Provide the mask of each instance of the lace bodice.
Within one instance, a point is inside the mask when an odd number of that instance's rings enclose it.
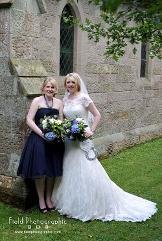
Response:
[[[73,99],[69,99],[68,96],[65,96],[63,100],[64,106],[64,114],[66,118],[71,118],[73,119],[78,117],[83,118],[87,123],[88,121],[88,112],[87,108],[92,101],[90,97],[89,96],[84,94],[80,94]]]

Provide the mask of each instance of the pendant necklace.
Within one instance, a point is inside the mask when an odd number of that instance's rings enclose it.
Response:
[[[51,109],[52,109],[53,105],[53,97],[52,100],[52,105],[50,106],[47,98],[45,94],[44,97],[46,103],[46,106]]]

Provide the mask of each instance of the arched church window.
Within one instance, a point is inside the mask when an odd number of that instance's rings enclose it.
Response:
[[[68,17],[69,16],[74,16],[73,10],[69,4],[67,4],[64,8],[62,13],[60,25],[60,75],[63,76],[71,72],[73,72],[73,61],[74,43],[74,26],[69,24],[65,23],[63,19],[64,16]]]
[[[140,73],[140,77],[146,77],[147,63],[147,44],[146,43],[142,43],[141,46],[141,60]]]

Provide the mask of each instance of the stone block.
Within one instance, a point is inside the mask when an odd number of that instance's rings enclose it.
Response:
[[[10,56],[13,58],[30,59],[32,58],[32,44],[33,38],[29,36],[25,36],[21,35],[10,34],[11,39],[10,42]]]
[[[9,56],[9,36],[6,34],[0,34],[0,58],[5,58]]]
[[[35,60],[40,59],[39,43],[39,38],[33,38],[32,43],[32,60]]]
[[[57,79],[56,80],[58,84],[58,94],[60,95],[64,95],[65,91],[64,82],[64,77],[62,76],[58,76],[53,78]]]
[[[155,89],[153,95],[154,93],[154,97],[160,97],[160,90],[159,89]]]
[[[52,15],[48,13],[48,14],[41,15],[40,22],[41,33],[44,37],[44,30],[46,33],[46,31],[51,30],[51,31],[55,29],[53,28],[57,28],[56,23],[56,16],[52,14]],[[47,36],[47,35],[45,36],[46,38]]]
[[[112,90],[110,81],[108,80],[111,79],[110,75],[104,76],[106,75],[98,76],[100,77],[93,75],[89,76],[86,77],[87,85],[87,86],[89,93],[105,93],[105,92],[107,93]]]
[[[115,92],[120,91],[118,92],[130,91],[137,90],[137,88],[135,82],[122,82],[122,83],[120,82],[116,83],[116,81],[112,82],[111,80],[110,84],[111,86],[111,90]]]
[[[117,92],[119,91],[109,92],[108,94],[108,98],[111,102],[118,101],[123,101],[134,100],[139,99],[137,100],[141,99],[142,95],[143,94],[138,93],[140,92],[136,90],[132,91],[125,91]]]
[[[40,14],[40,10],[38,5],[38,1],[36,0],[15,0],[13,5],[12,8],[12,9],[16,10],[15,9],[24,13],[33,13],[31,14],[36,15]]]
[[[110,118],[112,122],[118,119],[128,119],[128,112],[124,111],[122,111],[120,112],[110,113],[109,118]]]
[[[90,96],[94,102],[97,106],[101,104],[102,105],[107,103],[107,99],[108,95],[107,93],[101,93],[103,94],[99,93],[91,93]]]
[[[100,60],[100,63],[96,64],[97,63],[92,63],[88,62],[86,68],[87,73],[98,74],[117,74],[117,79],[119,76],[120,80],[122,77],[124,83],[125,79],[126,77],[126,80],[129,79],[131,80],[133,78],[134,80],[134,73],[132,67],[128,65],[124,66],[126,65],[109,64],[103,64]],[[129,78],[126,76],[131,76],[131,75],[133,76]]]
[[[130,74],[125,71],[126,72],[119,73],[121,74],[116,75],[116,81],[115,79],[116,83],[125,83],[123,82],[128,83],[132,83],[130,82],[136,83],[136,79],[135,75],[131,73],[132,74]]]
[[[8,161],[9,159],[8,163],[9,161],[8,171],[7,171],[9,176],[17,176],[17,171],[20,159],[20,156],[15,153],[10,153],[12,154],[8,155]]]
[[[28,96],[37,96],[41,95],[41,88],[44,78],[28,78],[23,77],[19,78],[20,80],[20,84],[22,88],[23,95]]]
[[[14,38],[22,36],[37,38],[41,37],[40,36],[40,19],[38,15],[30,14],[32,13],[20,11],[16,9],[12,9],[11,14],[11,19],[10,32],[13,36]]]
[[[0,34],[9,34],[10,25],[8,24],[10,23],[9,18],[9,12],[5,9],[1,9],[0,7]]]
[[[132,130],[123,132],[117,132],[113,134],[108,134],[102,133],[104,134],[100,137],[94,139],[94,143],[98,153],[99,157],[107,157],[109,154],[110,145],[114,154],[122,149],[123,149],[136,144],[145,142],[147,140],[155,138],[162,134],[162,124],[160,123],[161,124],[157,124],[139,128],[136,128]]]
[[[14,177],[10,176],[0,175],[0,201],[2,201],[24,211],[25,211],[36,205],[38,205],[38,199],[35,187],[34,180],[22,180],[22,178],[18,177]]]
[[[17,76],[26,77],[46,77],[47,75],[47,73],[43,65],[40,60],[21,59],[19,59],[11,58],[11,65],[14,72],[15,72]]]
[[[53,60],[55,56],[53,55],[56,55],[56,48],[53,46],[56,46],[56,43],[54,35],[50,40],[46,35],[46,38],[41,37],[39,41],[39,42],[40,58],[44,60],[45,61],[51,61],[49,62],[53,61]]]
[[[43,64],[43,65],[48,73],[49,73],[49,75],[59,76],[59,72],[57,63],[51,59],[50,60],[42,58],[42,55],[41,57],[41,61]]]
[[[25,31],[27,31],[26,34],[27,36],[30,32],[31,25],[32,24],[28,23],[28,20],[26,16],[23,11],[20,11],[14,8],[14,9],[11,10],[11,20],[10,31],[12,35],[13,33],[13,36],[24,35],[25,33]],[[32,15],[29,16],[31,17],[30,21],[31,23]]]
[[[101,41],[98,43],[94,43],[93,41],[89,41],[88,44],[88,52],[87,59],[89,63],[93,63],[97,64],[97,65],[102,63],[103,59],[104,50],[106,49],[102,48],[102,41]]]
[[[9,166],[8,159],[6,153],[0,153],[0,174],[5,174],[7,169],[8,169],[8,164]]]
[[[12,118],[16,120],[19,118],[22,119],[25,115],[27,108],[28,110],[27,98],[23,96],[17,96],[9,95],[7,96],[1,96],[1,101],[0,105],[2,110],[3,110],[4,116],[3,115],[4,119],[6,117],[12,119]]]
[[[153,74],[158,75],[162,75],[162,68],[160,64],[159,66],[155,66],[153,70]]]
[[[11,77],[11,75],[9,67],[8,58],[0,58],[0,75],[1,77],[0,78],[8,77],[6,78]]]
[[[98,156],[103,156],[101,157],[105,156],[104,157],[108,156],[109,152],[110,144],[112,147],[113,148],[116,142],[117,143],[123,143],[125,137],[123,133],[114,133],[116,134],[108,135],[104,135],[101,137],[95,139],[94,142],[95,146],[97,150]]]
[[[104,65],[99,65],[91,63],[88,63],[86,67],[86,71],[87,73],[96,74],[110,74],[111,72],[111,67],[110,65],[106,65],[102,66]]]
[[[141,142],[143,142],[152,138],[155,138],[159,136],[159,134],[162,134],[162,124],[160,123],[161,124],[149,125],[144,127],[138,128],[137,128],[134,130],[137,136],[138,135],[139,137]]]
[[[12,77],[3,77],[2,79],[1,77],[0,86],[0,95],[2,96],[6,96],[4,97],[8,96],[11,96],[13,93],[14,85],[14,81]],[[5,68],[4,69],[5,71]]]
[[[47,12],[47,8],[44,0],[37,0],[38,5],[41,13],[46,13]]]
[[[126,74],[132,74],[132,66],[128,65],[118,65],[119,75]]]
[[[150,98],[154,97],[154,95],[155,91],[153,90],[148,90],[150,89],[144,91],[144,98]]]
[[[14,1],[15,0],[0,0],[0,8],[6,7],[10,7],[11,5]]]

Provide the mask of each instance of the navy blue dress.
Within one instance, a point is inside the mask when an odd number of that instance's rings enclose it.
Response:
[[[64,151],[64,143],[62,142],[58,142],[50,143],[45,140],[34,132],[32,131],[28,138],[22,153],[17,173],[18,176],[22,176],[24,178],[38,178],[42,176],[52,177],[57,176],[62,176],[63,157]],[[41,108],[37,110],[35,117],[35,121],[36,125],[40,127],[40,119],[44,117],[44,116],[59,115],[59,111],[56,109],[52,108]]]

